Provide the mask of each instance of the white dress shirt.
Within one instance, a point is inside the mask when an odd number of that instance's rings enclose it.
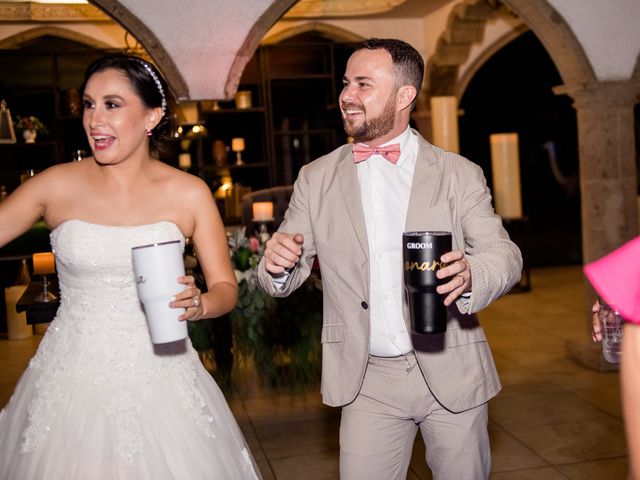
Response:
[[[366,227],[369,250],[370,282],[370,351],[371,355],[388,357],[402,355],[413,349],[409,333],[406,328],[402,310],[404,294],[403,279],[402,235],[404,231],[412,181],[418,153],[418,138],[408,127],[402,134],[382,146],[400,142],[401,154],[396,166],[380,155],[374,155],[365,161],[358,163],[357,168]]]

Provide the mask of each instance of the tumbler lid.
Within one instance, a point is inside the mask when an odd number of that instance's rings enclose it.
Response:
[[[132,250],[159,246],[176,243],[180,243],[180,240],[175,240],[171,241],[159,242],[155,243],[138,246],[132,247]]]
[[[447,231],[411,231],[407,232],[403,232],[403,236],[421,236],[425,235],[440,236],[451,236],[452,234],[451,232]]]

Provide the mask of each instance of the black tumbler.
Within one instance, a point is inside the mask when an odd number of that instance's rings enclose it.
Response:
[[[440,261],[440,256],[452,250],[452,236],[450,232],[438,231],[416,231],[403,233],[403,257],[404,283],[408,298],[412,328],[413,333],[422,334],[442,333],[446,331],[447,317],[447,310],[443,303],[445,296],[436,292],[436,286],[445,283],[450,279],[437,279],[436,271],[447,266]]]

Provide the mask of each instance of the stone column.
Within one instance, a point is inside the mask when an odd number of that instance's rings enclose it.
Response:
[[[554,89],[555,93],[571,95],[577,114],[579,148],[583,262],[587,263],[603,256],[638,235],[637,177],[635,157],[634,108],[640,90],[638,84],[631,81],[600,82],[579,86],[564,86]],[[585,293],[585,308],[587,341],[581,341],[568,346],[569,353],[575,358],[597,369],[610,366],[600,361],[599,350],[591,347],[591,309],[595,296],[593,289],[586,284]]]

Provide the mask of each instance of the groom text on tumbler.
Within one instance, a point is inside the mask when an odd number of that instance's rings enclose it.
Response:
[[[462,157],[432,145],[409,126],[410,114],[422,85],[424,64],[419,52],[403,41],[391,39],[370,39],[357,49],[348,60],[339,101],[345,130],[355,140],[301,168],[283,223],[267,244],[259,269],[260,285],[272,296],[287,296],[307,279],[317,255],[321,269],[324,299],[321,341],[323,348],[322,394],[324,403],[342,408],[340,431],[340,478],[344,480],[367,478],[384,480],[406,478],[415,435],[419,427],[427,447],[426,459],[435,479],[452,478],[487,479],[491,467],[487,423],[487,403],[501,388],[486,338],[475,313],[509,290],[520,277],[522,262],[520,251],[510,240],[491,204],[491,199],[481,168]],[[403,286],[402,233],[410,231],[451,231],[452,249],[439,258],[446,266],[435,273],[443,283],[435,287],[448,311],[446,333],[431,336],[443,342],[439,349],[417,350],[412,343],[409,310]]]

